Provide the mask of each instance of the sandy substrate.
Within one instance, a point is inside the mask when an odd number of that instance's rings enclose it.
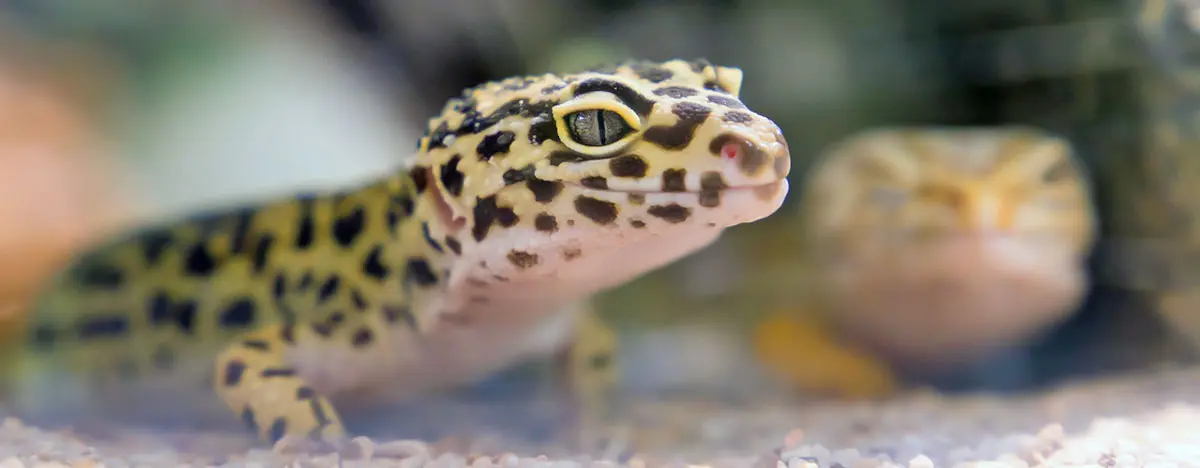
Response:
[[[77,431],[43,431],[9,418],[0,428],[0,468],[27,466],[338,466],[473,467],[499,466],[560,467],[583,466],[845,467],[1055,466],[1146,467],[1200,466],[1200,373],[1200,369],[1164,371],[1079,383],[1035,395],[1005,398],[985,396],[946,397],[920,392],[888,402],[807,405],[760,401],[737,403],[666,401],[631,403],[626,422],[648,434],[671,434],[640,453],[632,453],[618,436],[607,455],[573,456],[557,450],[518,449],[519,442],[506,442],[503,435],[429,444],[404,441],[385,442],[360,439],[336,452],[314,453],[292,448],[252,449],[234,434],[194,434],[108,430],[101,438]]]

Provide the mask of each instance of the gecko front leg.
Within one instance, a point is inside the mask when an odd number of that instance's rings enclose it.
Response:
[[[346,433],[338,414],[326,396],[320,394],[298,374],[297,369],[287,362],[286,351],[295,347],[298,341],[312,341],[317,337],[310,330],[298,330],[276,324],[261,328],[228,347],[216,358],[214,388],[219,397],[242,421],[264,441],[274,444],[286,436],[298,436],[330,442],[340,441]]]

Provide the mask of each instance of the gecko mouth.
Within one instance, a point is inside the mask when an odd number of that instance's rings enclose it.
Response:
[[[566,182],[565,185],[600,193],[647,195],[691,194],[695,195],[713,193],[748,192],[752,191],[775,190],[785,182],[786,177],[769,182],[751,185],[729,186],[711,189],[689,190],[671,190],[627,188],[606,186],[602,187],[576,182]]]

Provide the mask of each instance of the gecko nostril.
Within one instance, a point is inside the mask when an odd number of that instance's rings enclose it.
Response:
[[[762,148],[745,138],[729,133],[724,133],[713,139],[709,146],[710,152],[719,157],[727,159],[735,163],[747,177],[757,177],[764,167],[768,165],[768,156]]]
[[[720,150],[720,154],[723,158],[731,160],[736,160],[742,155],[743,151],[742,144],[735,141],[731,141],[722,146]]]

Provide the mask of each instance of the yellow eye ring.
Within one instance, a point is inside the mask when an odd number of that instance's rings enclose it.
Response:
[[[584,155],[597,157],[609,155],[623,148],[640,135],[643,123],[635,111],[619,102],[608,93],[594,92],[555,107],[552,111],[560,141],[571,150]]]

